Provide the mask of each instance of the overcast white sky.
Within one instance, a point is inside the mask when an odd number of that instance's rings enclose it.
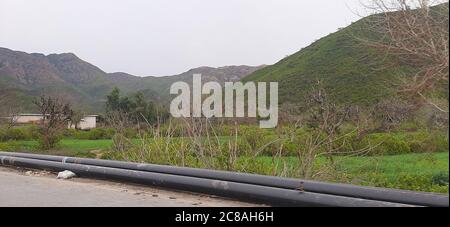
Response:
[[[160,76],[178,74],[192,68],[202,66],[250,65],[273,64],[287,55],[294,53],[318,39],[360,18],[353,12],[361,8],[360,1],[356,0],[125,0],[0,0],[0,47],[29,52],[37,52],[46,54],[55,53],[73,52],[81,58],[109,72],[121,71],[140,76]]]

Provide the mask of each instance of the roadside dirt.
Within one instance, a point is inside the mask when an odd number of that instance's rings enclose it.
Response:
[[[55,206],[59,207],[72,206],[82,206],[107,207],[111,206],[128,207],[234,207],[248,207],[263,206],[258,204],[253,204],[235,201],[207,195],[188,193],[168,190],[146,186],[98,180],[79,178],[75,178],[68,180],[56,180],[56,174],[51,172],[30,170],[19,168],[10,168],[0,167],[0,206],[23,206],[42,207]]]

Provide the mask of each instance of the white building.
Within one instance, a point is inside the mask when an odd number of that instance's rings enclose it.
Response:
[[[13,122],[20,124],[37,124],[41,122],[44,118],[45,117],[41,114],[19,114],[15,116],[13,116]]]
[[[14,115],[13,120],[14,122],[20,124],[40,124],[44,120],[44,116],[41,114],[19,114],[15,116]],[[86,116],[80,120],[80,122],[76,125],[78,129],[84,130],[88,130],[96,128],[96,124],[98,115],[88,115]],[[75,124],[69,123],[68,128],[75,128]]]
[[[82,130],[88,130],[96,128],[96,124],[98,115],[88,115],[81,119],[79,123],[77,125],[70,123],[69,124],[69,128],[75,129],[76,128]]]

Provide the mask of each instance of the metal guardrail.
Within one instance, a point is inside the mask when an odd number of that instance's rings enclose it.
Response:
[[[45,169],[55,171],[69,170],[81,176],[111,179],[145,184],[182,190],[216,195],[282,206],[355,206],[359,207],[390,206],[418,206],[449,207],[449,196],[445,195],[398,190],[329,183],[310,181],[303,181],[299,179],[284,178],[220,171],[135,163],[114,161],[31,154],[0,152],[1,165],[19,166],[30,168]]]

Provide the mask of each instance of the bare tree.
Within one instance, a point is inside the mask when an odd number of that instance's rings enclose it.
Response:
[[[9,101],[7,96],[4,94],[0,94],[0,123],[1,125],[5,125],[7,128],[11,128],[16,125],[17,121],[17,117],[21,111],[21,107],[16,103]]]
[[[131,139],[127,138],[126,133],[127,129],[131,127],[132,126],[132,122],[130,120],[130,114],[122,111],[109,111],[106,116],[106,123],[115,130],[115,134],[113,137],[113,150],[123,154],[125,152],[132,146]]]
[[[411,117],[414,107],[410,104],[398,99],[388,99],[376,104],[371,113],[374,118],[380,120],[379,126],[379,130],[384,131],[389,130],[397,126]]]
[[[448,107],[443,107],[436,104],[427,97],[428,93],[448,82],[449,74],[449,16],[448,1],[418,0],[369,0],[370,4],[365,5],[368,10],[376,14],[368,19],[365,27],[372,32],[371,38],[365,37],[359,37],[359,40],[368,46],[384,52],[389,56],[396,58],[400,62],[404,64],[413,66],[417,70],[410,75],[406,75],[407,80],[404,86],[400,89],[402,94],[419,106],[425,103],[427,103],[442,112],[448,113]],[[436,7],[438,3],[444,3]]]
[[[310,113],[309,119],[307,119],[309,125],[313,127],[318,128],[322,131],[329,135],[338,134],[341,127],[345,121],[349,119],[350,110],[350,106],[344,106],[342,107],[333,102],[331,102],[325,90],[321,85],[319,81],[317,86],[310,95],[309,105]]]
[[[326,90],[322,87],[319,81],[307,98],[308,102],[308,110],[305,117],[291,124],[290,131],[281,133],[288,136],[288,143],[295,145],[297,158],[299,163],[298,168],[299,177],[306,179],[314,179],[327,177],[335,173],[336,160],[334,158],[335,155],[342,155],[349,156],[364,155],[373,149],[373,145],[361,149],[355,150],[348,145],[353,139],[353,135],[357,134],[361,128],[357,127],[350,131],[343,130],[344,124],[354,118],[355,112],[351,106],[339,105],[331,100],[328,96]],[[320,157],[324,157],[328,160],[327,165],[323,165],[319,168],[317,168],[316,162]],[[299,137],[299,130],[308,130]]]
[[[73,126],[75,130],[79,130],[79,125],[84,116],[83,113],[82,113],[78,111],[73,111],[73,113],[70,118],[70,122],[69,122],[71,129]]]
[[[67,127],[73,114],[70,104],[66,103],[58,98],[54,98],[49,96],[41,96],[40,98],[34,101],[34,103],[43,117],[43,119],[40,125],[40,144],[42,149],[50,149],[54,148],[60,139],[60,135],[63,129]]]

